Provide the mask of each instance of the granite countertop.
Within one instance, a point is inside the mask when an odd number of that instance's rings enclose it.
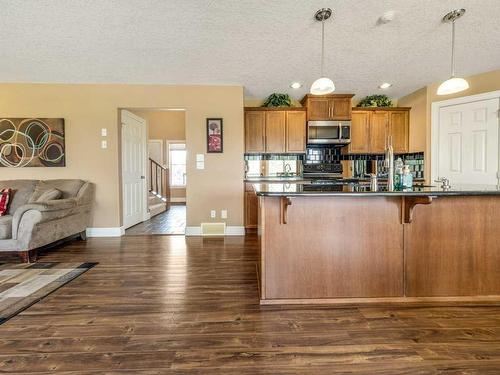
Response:
[[[388,191],[385,186],[379,186],[379,190],[371,191],[369,184],[344,183],[332,184],[314,184],[309,182],[297,183],[277,183],[256,183],[253,185],[257,195],[262,196],[454,196],[477,195],[500,195],[500,188],[496,185],[454,185],[450,189],[446,190],[437,185],[433,186],[415,185],[412,189],[408,189],[400,191]]]
[[[301,176],[288,176],[284,177],[272,176],[257,176],[253,177],[245,177],[244,182],[252,183],[267,182],[278,182],[276,183],[285,182],[308,182],[311,180],[305,178]]]

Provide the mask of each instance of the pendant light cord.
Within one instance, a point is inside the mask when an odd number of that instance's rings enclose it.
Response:
[[[453,20],[452,23],[452,42],[451,61],[451,77],[455,77],[455,20]]]
[[[321,77],[324,77],[324,24],[325,20],[323,15],[322,22],[322,39],[321,62]]]

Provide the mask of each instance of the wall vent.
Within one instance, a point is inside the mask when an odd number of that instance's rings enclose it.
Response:
[[[224,236],[226,231],[226,223],[222,222],[223,223],[201,223],[201,234],[204,236]]]

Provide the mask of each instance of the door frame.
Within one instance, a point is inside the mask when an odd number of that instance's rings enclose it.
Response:
[[[430,131],[431,147],[430,159],[431,171],[431,183],[438,178],[439,160],[439,117],[440,109],[446,107],[491,99],[498,99],[500,102],[500,90],[450,99],[431,103],[431,127]],[[498,120],[499,126],[499,146],[500,144],[500,112],[499,114]],[[500,166],[500,149],[499,151],[499,164]],[[497,177],[500,172],[500,171],[497,171]]]
[[[121,220],[123,229],[127,229],[124,224],[124,192],[123,169],[124,148],[123,147],[123,132],[121,131],[123,124],[123,118],[128,117],[141,123],[142,125],[143,144],[143,148],[141,157],[143,166],[144,175],[146,178],[147,170],[147,164],[148,156],[147,152],[148,132],[148,128],[147,121],[126,109],[120,109],[120,141],[122,146],[121,149],[120,170],[121,180]],[[142,213],[142,221],[147,221],[150,217],[148,206],[148,192],[147,179],[144,177],[142,184],[143,188],[142,201],[143,212]]]

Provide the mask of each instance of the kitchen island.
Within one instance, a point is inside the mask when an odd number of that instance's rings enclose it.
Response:
[[[370,190],[369,186],[356,184],[263,183],[253,185],[259,200],[259,236],[260,240],[259,283],[261,304],[346,303],[484,301],[500,301],[500,190],[495,186],[455,186],[450,189],[435,187],[416,187],[407,191]]]

